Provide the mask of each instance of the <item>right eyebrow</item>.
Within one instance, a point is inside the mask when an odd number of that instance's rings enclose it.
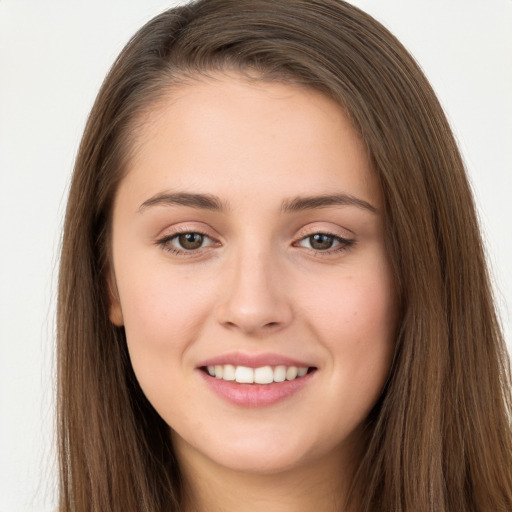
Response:
[[[142,203],[139,208],[139,212],[142,212],[148,208],[153,206],[162,205],[167,206],[178,205],[221,212],[226,210],[226,207],[220,199],[216,195],[195,193],[179,192],[174,193],[168,192],[164,192],[153,196]]]
[[[332,194],[314,196],[298,197],[283,202],[282,207],[282,211],[287,212],[293,212],[337,206],[354,206],[373,213],[377,213],[377,208],[368,202],[357,197],[343,193],[336,193]]]

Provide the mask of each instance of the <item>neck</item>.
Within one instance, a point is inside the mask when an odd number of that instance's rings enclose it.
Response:
[[[238,512],[242,509],[247,512],[308,512],[315,509],[324,512],[348,512],[345,503],[355,465],[355,450],[338,450],[320,460],[310,460],[292,469],[270,472],[245,472],[221,466],[193,449],[193,448],[181,439],[175,446],[183,478],[185,500],[183,510],[187,512]]]

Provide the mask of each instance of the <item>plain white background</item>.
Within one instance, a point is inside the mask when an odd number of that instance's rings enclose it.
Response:
[[[54,362],[54,319],[59,240],[69,178],[86,117],[103,78],[118,52],[135,30],[154,15],[174,4],[167,0],[91,0],[87,2],[20,0],[0,0],[0,512],[50,511],[55,508],[55,456],[53,448]],[[512,94],[512,0],[353,0],[354,4],[369,12],[392,30],[419,61],[441,99],[459,141],[473,185],[493,273],[498,301],[507,338],[511,345],[512,271]]]

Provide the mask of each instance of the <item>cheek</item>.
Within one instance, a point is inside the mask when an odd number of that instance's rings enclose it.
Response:
[[[168,421],[176,416],[176,411],[188,411],[186,404],[194,401],[190,379],[191,374],[183,371],[189,349],[198,338],[211,308],[208,297],[203,293],[190,293],[187,280],[180,280],[179,276],[171,275],[154,267],[152,272],[141,273],[139,268],[139,272],[125,272],[124,276],[130,276],[130,280],[121,284],[120,294],[123,299],[122,305],[127,343],[131,363],[138,382],[147,398],[163,418]]]
[[[120,293],[122,300],[122,308],[127,333],[155,343],[162,342],[165,346],[171,337],[179,336],[185,338],[197,328],[198,321],[208,310],[209,298],[202,289],[195,293],[188,292],[193,284],[167,272],[162,272],[155,268],[150,272],[141,272],[139,267],[138,271],[132,272],[128,271],[123,275],[130,276],[130,280],[120,284]]]
[[[332,340],[345,340],[355,346],[368,343],[377,343],[381,340],[388,340],[394,332],[397,314],[397,301],[391,274],[387,265],[377,262],[372,266],[365,266],[361,268],[343,272],[329,280],[324,280],[321,286],[311,286],[311,283],[306,283],[307,288],[300,295],[306,298],[304,310],[309,312],[309,317],[316,328],[322,331],[322,338]],[[340,344],[335,343],[334,348]]]
[[[397,318],[397,301],[390,269],[378,260],[374,265],[365,265],[364,270],[348,272],[320,288],[315,288],[310,293],[306,306],[309,316],[310,328],[331,356],[330,372],[333,384],[333,393],[339,392],[345,412],[352,411],[354,415],[354,421],[362,420],[369,411],[377,399],[387,378],[394,350]]]
[[[156,390],[169,390],[173,385],[173,377],[181,374],[181,366],[188,349],[200,335],[200,331],[211,309],[210,298],[203,289],[196,293],[190,293],[190,281],[175,274],[170,275],[168,269],[150,265],[151,271],[143,271],[140,264],[137,270],[124,269],[123,276],[129,276],[119,283],[119,288],[128,348],[133,369],[142,388],[151,400]]]

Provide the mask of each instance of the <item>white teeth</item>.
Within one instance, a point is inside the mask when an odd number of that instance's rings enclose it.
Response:
[[[235,378],[236,382],[241,383],[253,383],[254,381],[254,370],[251,368],[241,366],[237,366],[235,372]]]
[[[291,366],[286,370],[286,379],[288,380],[292,380],[296,378],[298,372],[297,367]]]
[[[297,371],[297,375],[298,377],[302,377],[306,375],[308,370],[308,368],[306,367],[299,367]]]
[[[230,364],[222,365],[208,366],[207,371],[210,376],[228,381],[235,381],[239,383],[254,384],[269,384],[275,382],[282,382],[286,380],[290,381],[305,376],[308,371],[308,367],[300,367],[279,365],[275,367],[267,366],[259,367],[254,369],[242,366],[235,366]]]
[[[232,381],[236,380],[235,379],[235,367],[232,365],[227,364],[229,365],[224,365],[223,376],[223,380]]]
[[[286,367],[284,366],[277,366],[274,370],[274,379],[272,379],[276,382],[283,382],[286,378]]]
[[[254,371],[254,382],[258,384],[268,384],[274,381],[274,372],[270,366],[266,366],[264,367],[256,368]]]

